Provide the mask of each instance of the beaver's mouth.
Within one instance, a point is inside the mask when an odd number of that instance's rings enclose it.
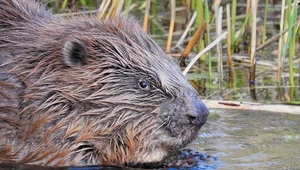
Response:
[[[189,139],[194,137],[197,136],[198,132],[205,123],[207,119],[207,116],[202,118],[203,119],[194,123],[196,121],[192,119],[185,119],[181,117],[173,115],[169,115],[164,121],[164,128],[168,133],[170,136],[171,137],[175,137],[179,139],[191,140]]]
[[[165,151],[168,155],[168,156],[176,154],[183,148],[185,147],[198,137],[198,133],[201,128],[205,123],[207,119],[207,116],[203,117],[201,121],[197,121],[199,122],[194,124],[192,119],[187,119],[179,116],[171,115],[164,119],[164,123],[162,128],[165,133],[160,135],[159,138],[163,141],[161,144],[161,149]]]

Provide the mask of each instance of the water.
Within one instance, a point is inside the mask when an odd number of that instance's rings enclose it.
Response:
[[[300,169],[300,115],[283,114],[268,112],[247,111],[235,110],[211,110],[211,114],[207,124],[203,127],[201,135],[193,145],[196,150],[200,150],[205,153],[210,154],[218,158],[220,162],[217,169],[237,169],[241,170],[260,169]]]

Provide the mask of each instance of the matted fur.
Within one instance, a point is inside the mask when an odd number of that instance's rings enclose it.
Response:
[[[87,165],[100,164],[121,165],[129,163],[157,162],[174,153],[188,144],[197,136],[198,131],[206,120],[208,112],[205,106],[198,98],[198,94],[182,75],[180,69],[140,27],[132,17],[121,17],[100,21],[96,18],[83,16],[66,18],[56,17],[42,5],[32,0],[0,0],[0,149],[0,162],[16,161],[26,163],[56,166],[67,165]],[[141,82],[146,84],[146,88],[139,87]]]

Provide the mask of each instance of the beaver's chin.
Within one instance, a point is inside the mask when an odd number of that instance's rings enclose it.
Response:
[[[147,155],[142,155],[135,158],[137,159],[131,162],[132,163],[137,164],[141,164],[141,165],[145,163],[155,163],[162,162],[165,158],[169,156],[169,154],[165,149],[161,148],[157,148],[151,152],[147,153],[145,154]]]
[[[180,133],[176,133],[165,130],[163,133],[157,133],[154,138],[156,138],[155,143],[156,143],[154,147],[141,155],[136,157],[135,163],[139,164],[150,163],[162,163],[165,159],[178,154],[182,148],[186,147],[189,144],[198,136],[198,131],[200,130],[201,126],[199,127],[191,127],[179,128],[181,129]]]

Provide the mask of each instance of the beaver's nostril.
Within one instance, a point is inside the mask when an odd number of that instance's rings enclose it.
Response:
[[[198,125],[202,125],[206,122],[209,112],[207,108],[202,102],[201,100],[194,100],[192,104],[193,104],[194,108],[193,110],[190,110],[190,112],[186,114],[187,118],[189,119],[192,124]]]
[[[186,113],[187,118],[192,121],[196,120],[197,119],[197,115],[192,113],[188,113],[187,115]]]
[[[202,118],[201,114],[200,114],[196,112],[192,112],[194,113],[190,113],[186,114],[187,117],[190,122],[191,123],[196,125],[201,124],[202,124],[203,120],[202,122]]]

